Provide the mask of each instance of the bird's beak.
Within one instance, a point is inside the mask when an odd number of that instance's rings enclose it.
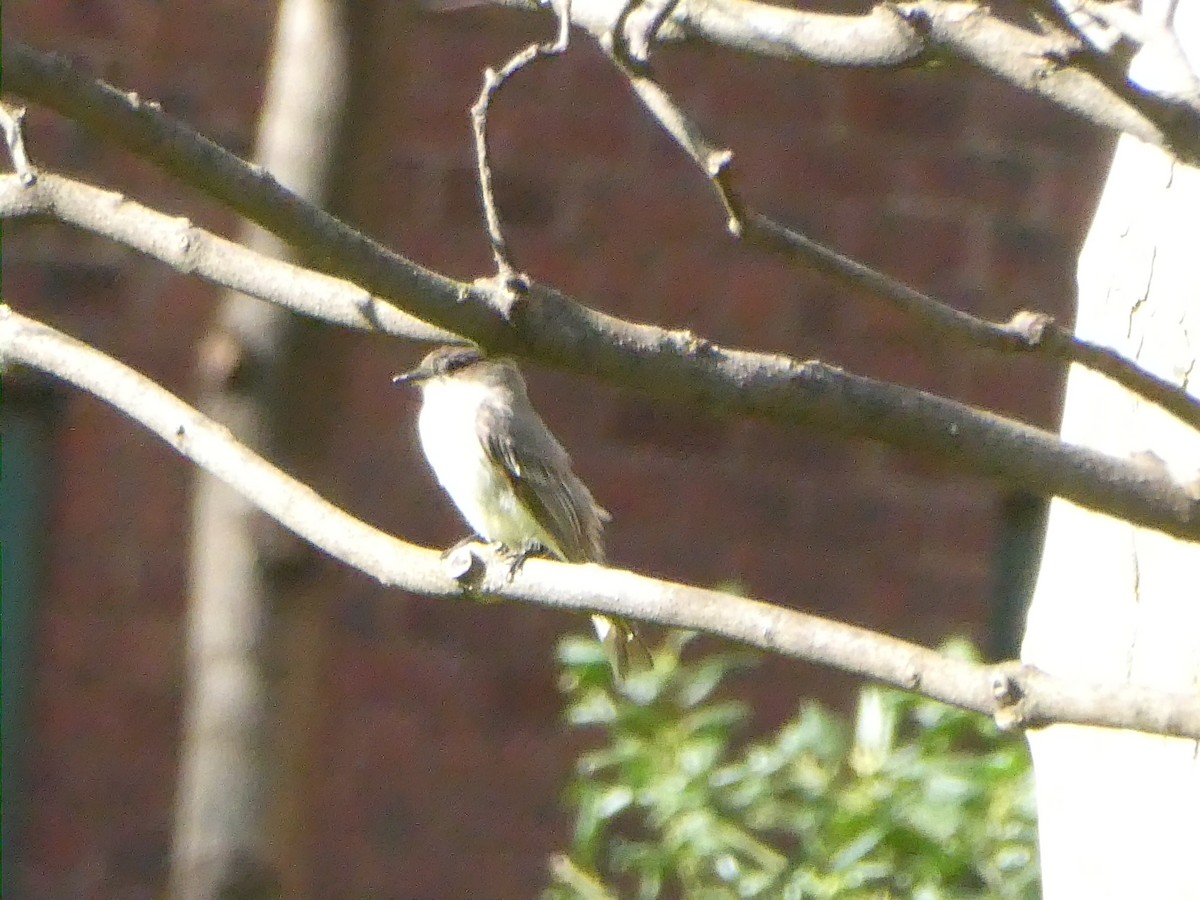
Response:
[[[418,366],[417,368],[401,373],[392,376],[392,383],[397,385],[414,383],[418,383],[427,379],[433,374],[428,370]]]

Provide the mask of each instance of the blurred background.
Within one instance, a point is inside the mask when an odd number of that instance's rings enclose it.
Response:
[[[562,789],[584,737],[564,729],[553,654],[555,640],[587,622],[538,609],[439,602],[387,591],[262,522],[271,562],[278,793],[271,822],[288,897],[531,897],[546,881],[546,856],[569,839]],[[94,399],[25,372],[5,372],[3,416],[4,875],[20,897],[155,897],[169,876],[184,709],[193,467],[132,423]],[[570,376],[527,368],[534,400],[613,519],[606,538],[613,564],[698,585],[734,584],[750,595],[928,643],[963,633],[993,655],[1013,654],[1043,501],[943,471],[880,446],[694,414]],[[895,72],[829,71],[695,46],[658,51],[657,74],[713,139],[734,148],[743,192],[752,205],[957,306],[994,319],[1026,306],[1071,319],[1074,258],[1102,179],[1110,138],[1040,101],[962,68]],[[519,267],[606,313],[693,330],[722,344],[788,353],[958,398],[1053,429],[1063,371],[1039,360],[1000,358],[937,343],[888,307],[735,242],[695,166],[648,120],[615,70],[582,34],[566,56],[524,72],[501,92],[491,123],[497,195]],[[552,31],[549,17],[478,8],[439,13],[408,2],[347,3],[348,90],[325,206],[417,263],[466,280],[489,272],[468,115],[485,69]],[[309,323],[295,326],[278,391],[271,459],[356,516],[411,541],[445,547],[465,530],[429,475],[415,440],[416,396],[388,382],[427,348]],[[253,154],[277,8],[262,2],[165,3],[154,0],[41,0],[4,4],[6,33],[149,99],[241,156]],[[105,240],[50,223],[4,224],[4,301],[92,343],[195,403],[203,345],[212,328],[220,292]],[[35,106],[25,132],[33,160],[228,235],[238,234],[235,216],[136,157]],[[839,674],[778,659],[733,682],[765,732],[811,697],[842,703],[855,685]]]

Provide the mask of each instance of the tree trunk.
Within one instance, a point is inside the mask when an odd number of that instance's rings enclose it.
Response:
[[[178,788],[171,891],[176,898],[279,897],[286,881],[271,835],[272,776],[280,767],[271,739],[277,704],[268,659],[273,605],[269,572],[275,552],[275,527],[242,497],[212,477],[198,477],[193,508],[187,693]],[[282,0],[272,64],[260,121],[256,160],[299,195],[321,204],[335,152],[344,100],[345,45],[341,0]],[[288,354],[293,316],[280,308],[239,294],[224,296],[213,331],[201,349],[202,407],[251,448],[271,454],[277,422],[277,401]],[[276,239],[255,228],[244,233],[245,243],[261,252],[278,255],[286,252]]]
[[[1200,898],[1200,747],[1195,741],[1060,725],[1029,734],[1036,778],[1045,898]],[[1022,658],[1052,673],[1099,683],[1130,683],[1186,693],[1200,690],[1200,546],[1122,523],[1057,500],[1052,505],[1041,570],[1027,625]],[[1079,266],[1078,335],[1120,350],[1157,374],[1200,394],[1200,171],[1128,137],[1122,137]],[[1074,366],[1068,378],[1062,433],[1064,439],[1165,468],[1183,481],[1200,475],[1200,434],[1094,373]],[[1193,72],[1200,71],[1200,0],[1182,0],[1173,20],[1176,33],[1187,43]],[[1160,49],[1151,48],[1134,61],[1131,75],[1151,90],[1170,88]]]

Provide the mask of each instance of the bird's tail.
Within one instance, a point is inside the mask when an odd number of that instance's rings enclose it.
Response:
[[[654,665],[648,648],[632,624],[626,620],[597,615],[593,615],[592,620],[614,676],[614,680],[620,685],[628,676],[649,670]]]

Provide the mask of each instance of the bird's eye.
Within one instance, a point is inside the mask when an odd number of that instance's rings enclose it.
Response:
[[[450,374],[462,370],[480,359],[479,353],[466,349],[452,354],[442,360],[442,371],[446,374]]]

